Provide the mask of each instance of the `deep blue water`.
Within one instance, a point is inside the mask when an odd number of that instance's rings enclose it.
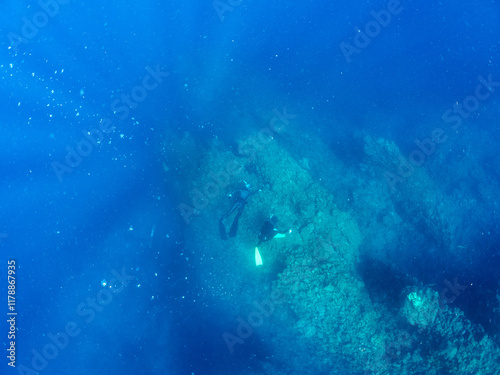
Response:
[[[455,278],[472,285],[455,303],[475,322],[496,334],[500,320],[493,310],[498,282],[499,232],[498,189],[484,202],[475,188],[477,181],[496,181],[489,186],[498,186],[500,170],[498,152],[500,104],[500,88],[498,82],[456,132],[440,117],[474,92],[482,77],[500,81],[499,59],[500,5],[497,1],[470,2],[445,0],[440,2],[401,1],[399,10],[370,42],[346,59],[340,47],[343,42],[354,45],[355,26],[362,28],[372,19],[370,12],[387,9],[387,1],[329,3],[269,1],[238,2],[220,19],[212,1],[179,3],[145,1],[140,3],[71,1],[43,11],[39,3],[5,0],[0,3],[1,134],[0,139],[0,227],[1,275],[7,275],[7,260],[16,259],[17,364],[32,368],[33,350],[41,352],[52,334],[63,331],[69,322],[75,322],[81,331],[42,368],[39,374],[236,374],[266,373],[257,360],[273,355],[273,348],[254,336],[232,356],[220,336],[236,323],[227,320],[224,304],[205,293],[201,275],[203,244],[196,248],[185,246],[188,230],[178,211],[179,191],[185,183],[163,172],[165,135],[181,137],[187,131],[200,143],[215,135],[227,145],[246,132],[231,116],[236,109],[288,107],[308,120],[299,125],[323,138],[337,156],[355,165],[360,157],[359,132],[394,141],[406,156],[415,148],[414,139],[426,139],[441,124],[449,137],[429,159],[440,158],[440,148],[456,151],[446,156],[481,165],[488,175],[463,180],[470,197],[481,201],[481,211],[466,223],[478,255],[463,263],[439,254],[439,247],[422,249],[419,244],[406,244],[397,268],[427,284]],[[78,307],[103,291],[102,281],[115,278],[114,271],[134,278],[104,306],[90,307],[96,317],[77,313]],[[80,144],[107,117],[115,130],[103,134],[98,144]],[[438,164],[424,165],[440,187],[455,183]],[[133,109],[118,101],[122,94],[135,96],[139,102]],[[80,145],[82,154],[70,168],[65,157]],[[2,374],[16,374],[2,354]],[[6,311],[6,277],[2,276],[2,309]],[[4,322],[0,342],[8,348],[7,326]],[[231,288],[232,281],[221,277],[217,284]],[[139,89],[148,73],[150,90]],[[25,22],[34,22],[44,26],[29,30]],[[390,289],[390,278],[380,284]]]

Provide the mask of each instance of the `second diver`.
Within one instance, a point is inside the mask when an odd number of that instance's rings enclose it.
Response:
[[[243,211],[244,207],[247,203],[248,198],[254,193],[250,191],[250,186],[247,182],[243,181],[242,187],[233,191],[229,196],[232,200],[232,204],[230,209],[219,219],[219,228],[221,239],[225,240],[229,237],[235,237],[238,229],[238,221]],[[236,211],[236,215],[230,228],[229,233],[226,233],[226,229],[224,225],[223,220],[232,215]]]

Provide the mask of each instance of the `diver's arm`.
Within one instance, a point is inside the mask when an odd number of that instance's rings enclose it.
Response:
[[[275,230],[276,233],[281,234],[286,234],[291,233],[292,229],[291,228],[283,231],[280,231],[276,229]]]
[[[262,191],[263,190],[259,189],[255,191],[249,191],[248,197],[249,196],[251,196],[256,194]]]

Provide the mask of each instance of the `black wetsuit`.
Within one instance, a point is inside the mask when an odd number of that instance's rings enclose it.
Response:
[[[282,231],[277,230],[274,223],[269,220],[266,220],[261,229],[258,236],[259,240],[258,246],[263,242],[264,242],[268,241],[272,239],[278,234],[284,234],[288,232],[288,230]]]
[[[227,239],[227,236],[232,237],[236,236],[236,234],[238,227],[238,221],[243,211],[243,209],[247,202],[248,197],[253,194],[247,189],[243,188],[234,191],[231,195],[233,202],[231,208],[221,217],[219,221],[220,235],[223,240]],[[237,211],[235,218],[230,229],[229,233],[227,234],[222,220],[231,215],[234,211]]]

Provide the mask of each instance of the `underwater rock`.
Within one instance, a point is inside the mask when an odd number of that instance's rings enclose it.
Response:
[[[386,374],[466,374],[475,373],[500,374],[495,366],[500,354],[496,344],[468,321],[458,309],[440,308],[437,293],[427,288],[408,289],[402,308],[391,313],[372,302],[356,268],[364,232],[353,214],[338,209],[331,192],[313,179],[307,166],[295,162],[300,159],[281,147],[277,138],[254,145],[244,139],[239,142],[241,154],[237,156],[219,144],[209,145],[207,150],[187,161],[191,169],[187,191],[194,188],[204,192],[204,186],[235,160],[242,165],[237,174],[228,174],[227,188],[242,180],[248,181],[255,190],[262,190],[250,198],[241,217],[237,236],[230,241],[222,243],[218,236],[217,219],[226,208],[225,186],[218,194],[212,194],[207,205],[186,230],[186,247],[197,250],[203,263],[199,277],[204,293],[213,293],[229,320],[239,315],[242,306],[255,299],[264,300],[266,296],[257,297],[267,282],[282,292],[284,301],[269,319],[283,320],[285,328],[275,330],[275,343],[272,348],[279,356],[293,362],[292,346],[283,347],[282,342],[290,339],[289,329],[294,332],[293,340],[298,343],[313,343],[317,359],[326,366],[337,362],[350,364],[353,373]],[[440,198],[424,179],[394,198],[394,203],[402,202],[398,217],[385,212],[383,221],[387,224],[408,220],[415,214],[417,222],[436,237],[449,235],[451,226],[443,208],[432,208]],[[271,241],[259,247],[265,264],[256,271],[252,256],[261,222],[271,213],[276,214],[284,227],[293,226],[293,232],[284,239]],[[369,169],[378,163],[380,167],[397,165],[399,152],[393,143],[380,139],[368,141],[365,150]],[[430,334],[438,339],[440,345],[423,347],[414,343],[429,340]],[[375,192],[366,199],[376,203]],[[182,141],[193,148],[188,136]],[[313,166],[315,161],[311,160],[306,164]],[[463,336],[464,329],[472,333]]]
[[[435,322],[435,320],[439,311],[439,294],[429,289],[422,291],[413,291],[407,295],[402,313],[407,319],[410,324],[419,326],[421,328],[425,328]]]

